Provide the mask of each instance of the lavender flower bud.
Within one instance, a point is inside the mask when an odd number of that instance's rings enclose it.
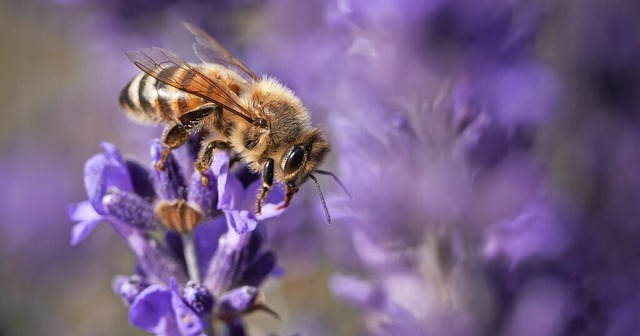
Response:
[[[266,278],[272,271],[276,264],[276,255],[272,252],[269,251],[260,255],[242,274],[242,284],[246,285],[255,286],[259,286]]]
[[[148,169],[140,163],[134,160],[126,159],[125,162],[128,171],[131,177],[132,186],[135,193],[145,199],[151,201],[156,197],[153,182],[151,179],[151,175]]]
[[[210,262],[204,281],[204,285],[216,296],[221,294],[233,286],[239,274],[240,268],[243,262],[245,249],[248,242],[248,235],[237,235],[230,232],[220,238],[217,249]]]
[[[112,282],[112,287],[115,293],[119,295],[123,300],[128,305],[132,304],[138,294],[142,291],[149,286],[145,279],[138,275],[128,276],[119,275],[115,276]]]
[[[204,327],[204,324],[195,311],[185,303],[183,298],[179,294],[179,287],[175,277],[170,280],[170,288],[172,293],[171,298],[171,303],[172,309],[175,313],[178,328],[180,331],[181,335],[187,335],[200,336]]]
[[[157,229],[159,225],[158,219],[155,214],[149,203],[136,194],[126,192],[113,188],[109,192],[102,200],[103,205],[106,211],[111,215],[122,222],[137,228],[146,230],[153,229]]]
[[[214,304],[214,298],[210,292],[203,286],[194,282],[190,281],[186,285],[183,292],[183,299],[187,305],[189,305],[191,309],[199,315],[202,316],[210,314],[213,308]]]
[[[248,286],[241,286],[243,287],[236,288],[225,293],[219,298],[219,313],[221,317],[232,317],[242,313],[250,311],[251,309],[255,307],[259,292],[256,287]]]
[[[156,192],[162,199],[171,200],[182,199],[186,199],[186,183],[180,171],[180,167],[178,163],[175,159],[172,154],[169,154],[164,163],[162,169],[153,169],[152,175]],[[161,158],[164,149],[159,139],[153,139],[151,147],[151,154],[153,161],[157,163]]]
[[[187,200],[189,205],[197,209],[206,216],[211,215],[214,209],[214,205],[217,201],[217,182],[211,170],[208,170],[205,175],[209,182],[205,185],[201,182],[202,177],[199,172],[195,172],[192,176],[188,193]]]
[[[263,244],[266,235],[266,231],[264,226],[257,226],[255,230],[252,231],[249,241],[246,247],[246,260],[252,260],[258,253]]]

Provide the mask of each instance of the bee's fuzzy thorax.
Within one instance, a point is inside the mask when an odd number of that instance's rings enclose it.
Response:
[[[301,100],[296,96],[292,90],[281,83],[274,77],[265,76],[260,80],[255,82],[253,86],[247,91],[247,96],[254,108],[263,108],[265,113],[270,114],[275,114],[281,112],[286,108],[292,117],[299,118],[303,123],[307,124],[310,122],[308,110],[303,104]]]

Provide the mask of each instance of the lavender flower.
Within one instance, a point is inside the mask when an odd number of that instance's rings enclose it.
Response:
[[[265,251],[263,233],[259,221],[282,213],[276,206],[284,200],[283,193],[274,192],[266,201],[261,215],[256,216],[248,201],[249,195],[255,195],[256,185],[252,182],[247,189],[239,178],[229,171],[229,154],[218,153],[207,176],[210,183],[203,185],[200,173],[193,169],[194,151],[188,148],[181,149],[170,155],[163,170],[148,170],[134,161],[124,159],[112,144],[102,143],[104,152],[93,157],[85,164],[85,184],[89,200],[69,206],[69,217],[76,222],[72,231],[72,245],[77,244],[84,240],[100,222],[107,221],[129,245],[137,258],[136,274],[128,277],[121,275],[115,277],[112,285],[114,290],[130,308],[129,319],[134,326],[158,335],[201,335],[211,332],[211,319],[223,320],[229,330],[242,331],[242,315],[258,309],[272,311],[257,300],[260,285],[269,275],[276,265],[275,254]],[[155,139],[150,147],[154,163],[159,157],[161,143]]]
[[[366,334],[377,335],[570,335],[633,334],[638,328],[638,238],[637,226],[640,178],[638,144],[638,40],[637,6],[628,0],[571,2],[558,6],[532,1],[384,1],[340,0],[325,2],[277,0],[264,3],[190,5],[195,11],[164,1],[147,17],[133,4],[100,5],[110,18],[107,33],[137,32],[175,34],[183,18],[172,15],[177,12],[215,33],[253,69],[275,75],[298,93],[333,135],[334,163],[355,200],[326,191],[334,226],[313,226],[306,210],[294,209],[270,220],[269,241],[278,244],[280,262],[290,264],[313,284],[325,281],[316,274],[332,273],[329,284],[334,296],[351,305]],[[216,158],[207,188],[196,183],[200,177],[192,169],[193,154],[187,150],[176,152],[162,172],[125,160],[106,144],[104,154],[91,160],[90,181],[103,181],[87,186],[89,200],[72,207],[70,214],[76,222],[71,242],[82,242],[99,222],[108,221],[131,246],[139,261],[134,276],[117,276],[111,286],[130,308],[131,323],[153,333],[197,334],[206,331],[211,317],[220,321],[231,335],[245,333],[243,315],[264,307],[258,289],[276,265],[275,253],[264,251],[265,227],[252,208],[258,181],[228,170],[226,159]],[[274,209],[282,191],[275,190],[267,217],[280,215]],[[214,20],[207,20],[210,6],[215,6]],[[283,21],[281,13],[296,13]],[[315,299],[317,291],[302,292]]]
[[[546,304],[568,307],[574,304],[570,272],[562,271],[563,259],[573,245],[571,223],[553,202],[549,191],[542,187],[547,176],[531,154],[538,128],[546,123],[556,110],[561,88],[553,71],[532,57],[532,46],[539,21],[524,2],[507,7],[496,1],[486,1],[477,5],[463,0],[419,6],[398,5],[360,6],[354,1],[345,20],[352,31],[351,49],[359,44],[360,63],[345,49],[342,64],[349,64],[338,81],[351,96],[341,96],[335,105],[349,108],[349,113],[337,113],[333,123],[337,135],[340,170],[355,198],[343,216],[353,260],[336,257],[345,269],[360,269],[359,276],[337,271],[330,283],[332,291],[360,311],[365,328],[372,334],[420,335],[425,334],[452,335],[516,334],[530,327],[522,320],[524,315],[536,320],[550,334],[562,333],[570,316],[565,309],[545,316]],[[550,293],[555,293],[557,301],[536,301]],[[383,25],[387,28],[384,34],[376,28]],[[372,71],[379,68],[387,73]]]

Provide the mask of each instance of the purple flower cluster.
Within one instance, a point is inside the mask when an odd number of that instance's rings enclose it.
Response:
[[[229,171],[229,154],[225,152],[216,154],[211,170],[207,172],[209,183],[203,185],[200,173],[194,170],[195,151],[185,148],[176,151],[167,159],[164,170],[148,169],[133,160],[124,159],[112,144],[102,143],[103,152],[89,159],[85,166],[85,185],[89,200],[69,206],[69,217],[76,223],[73,228],[71,242],[73,246],[84,240],[100,222],[108,222],[127,243],[137,258],[136,273],[130,276],[118,275],[113,279],[113,289],[129,307],[129,320],[134,326],[159,335],[203,335],[212,332],[213,321],[222,321],[230,334],[244,334],[242,316],[259,308],[274,313],[261,302],[259,287],[276,266],[275,254],[264,247],[264,231],[258,221],[280,215],[276,205],[284,199],[283,191],[277,189],[267,198],[261,215],[255,216],[254,200],[259,181],[254,175],[244,174],[240,177]],[[158,139],[151,144],[151,155],[154,162],[159,159],[162,148]]]

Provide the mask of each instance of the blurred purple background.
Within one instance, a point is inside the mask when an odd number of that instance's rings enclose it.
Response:
[[[129,123],[116,102],[120,90],[137,71],[123,52],[154,46],[168,48],[189,61],[196,61],[183,20],[205,28],[257,72],[272,74],[296,91],[329,133],[335,147],[325,167],[340,175],[355,198],[350,202],[328,177],[321,180],[335,223],[327,227],[313,186],[305,186],[296,201],[299,209],[268,223],[269,240],[286,274],[279,280],[265,284],[268,303],[282,316],[281,322],[258,312],[247,319],[254,334],[303,335],[632,335],[640,329],[640,190],[640,7],[635,0],[594,1],[454,0],[401,1],[367,0],[290,1],[10,0],[0,4],[0,200],[0,335],[93,335],[144,334],[127,323],[127,311],[110,287],[112,275],[131,272],[135,260],[114,232],[104,225],[78,247],[69,246],[71,222],[66,218],[66,205],[86,198],[82,180],[83,163],[99,150],[100,141],[113,142],[123,153],[149,162],[148,144],[161,130]]]

